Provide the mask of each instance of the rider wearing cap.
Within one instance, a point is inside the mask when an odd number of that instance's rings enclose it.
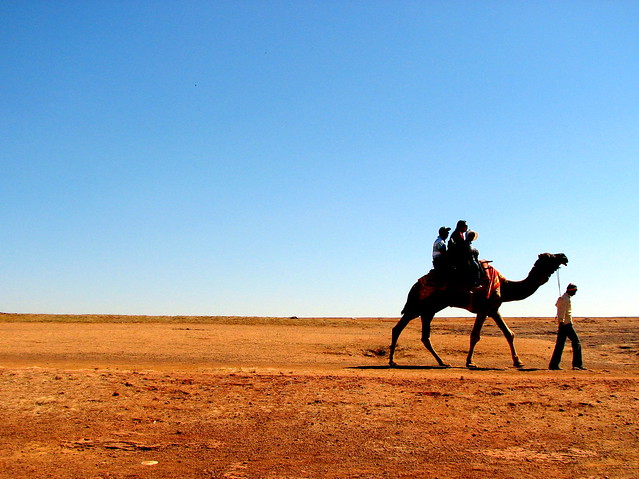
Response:
[[[432,257],[433,267],[436,269],[443,269],[446,267],[447,257],[447,251],[446,240],[449,236],[449,232],[451,228],[447,227],[441,227],[438,232],[439,234],[435,241],[433,245],[432,252]]]

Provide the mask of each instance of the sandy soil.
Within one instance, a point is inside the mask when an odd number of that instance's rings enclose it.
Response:
[[[546,371],[556,330],[549,318],[506,319],[517,335],[516,344],[526,369],[513,369],[506,342],[494,324],[487,324],[475,358],[481,370],[463,368],[472,320],[464,318],[437,318],[433,324],[433,345],[452,368],[441,370],[419,341],[419,321],[413,322],[400,337],[396,369],[386,367],[393,319],[173,318],[77,316],[69,317],[0,314],[0,478],[405,478],[639,478],[639,367],[639,318],[576,318],[576,327],[582,339],[587,372],[570,370],[570,346],[566,347],[562,371]]]

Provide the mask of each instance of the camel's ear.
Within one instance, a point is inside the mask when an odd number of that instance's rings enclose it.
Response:
[[[550,253],[542,253],[538,255],[538,258],[541,259],[545,257],[546,258],[550,257],[551,256]]]

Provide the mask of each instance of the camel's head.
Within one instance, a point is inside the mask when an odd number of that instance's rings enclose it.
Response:
[[[555,254],[547,253],[543,253],[538,256],[538,259],[535,265],[536,266],[542,267],[546,268],[552,272],[556,271],[562,265],[566,266],[568,263],[568,259],[565,254],[561,253]]]

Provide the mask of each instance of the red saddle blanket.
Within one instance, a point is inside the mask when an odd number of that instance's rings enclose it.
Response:
[[[448,285],[443,274],[433,269],[427,274],[420,278],[418,281],[420,285],[420,292],[419,299],[421,300],[431,295],[433,292],[446,289]],[[501,285],[506,278],[486,260],[480,260],[479,263],[485,273],[482,289],[485,293],[486,297],[490,297],[494,292],[498,292]]]
[[[487,285],[485,286],[486,292],[486,297],[490,297],[495,291],[499,293],[500,285],[504,282],[506,278],[495,268],[488,261],[484,260],[480,260],[479,262],[484,271],[486,275],[487,281]]]

